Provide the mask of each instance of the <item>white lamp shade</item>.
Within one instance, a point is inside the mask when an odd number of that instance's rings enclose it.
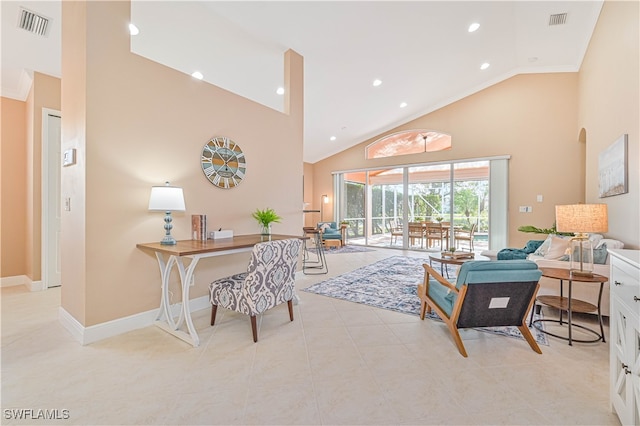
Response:
[[[572,205],[556,205],[556,229],[560,232],[587,233],[599,233],[608,231],[608,213],[606,204],[576,204]]]
[[[182,188],[169,186],[153,186],[151,192],[148,209],[152,211],[185,211],[185,203]]]

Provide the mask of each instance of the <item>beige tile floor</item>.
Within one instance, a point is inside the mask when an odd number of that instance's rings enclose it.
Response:
[[[552,337],[540,356],[532,351],[525,342],[471,330],[462,332],[469,358],[461,358],[442,323],[302,292],[293,323],[289,322],[285,304],[262,316],[259,343],[252,343],[248,318],[228,311],[218,311],[218,325],[209,327],[209,310],[193,314],[202,344],[196,349],[152,326],[84,346],[77,344],[57,321],[60,289],[29,293],[24,287],[2,288],[2,424],[310,424],[497,424],[618,425],[617,417],[610,412],[608,397],[608,344],[568,344]],[[329,276],[299,276],[298,289],[400,252],[380,248],[364,253],[328,255]],[[18,421],[10,418],[6,409],[68,410],[69,419]]]

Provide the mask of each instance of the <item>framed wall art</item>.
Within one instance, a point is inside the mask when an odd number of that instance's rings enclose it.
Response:
[[[623,194],[628,192],[628,169],[627,146],[628,135],[624,134],[599,154],[598,168],[599,196],[601,198]]]

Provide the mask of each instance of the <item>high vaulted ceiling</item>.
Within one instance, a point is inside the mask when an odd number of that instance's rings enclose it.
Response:
[[[132,51],[189,74],[196,70],[202,72],[204,80],[276,109],[282,109],[282,97],[275,90],[283,85],[283,53],[290,48],[301,54],[305,61],[305,107],[304,160],[313,163],[413,119],[517,74],[578,71],[602,6],[602,1],[341,1],[233,2],[211,1],[158,1],[133,0],[132,19],[141,32],[132,38]],[[34,70],[60,78],[60,1],[8,1],[1,1],[2,23],[2,96],[26,99]],[[37,36],[17,27],[20,6],[51,19],[47,36]],[[551,25],[552,15],[566,14],[564,24]],[[474,22],[481,24],[477,31],[471,33],[466,30]],[[485,71],[479,68],[485,62],[491,64]],[[381,80],[379,87],[372,86],[375,79]]]

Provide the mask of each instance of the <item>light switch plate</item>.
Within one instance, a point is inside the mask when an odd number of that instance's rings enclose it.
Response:
[[[66,167],[72,165],[76,163],[76,150],[75,148],[71,148],[64,151],[62,165]]]

